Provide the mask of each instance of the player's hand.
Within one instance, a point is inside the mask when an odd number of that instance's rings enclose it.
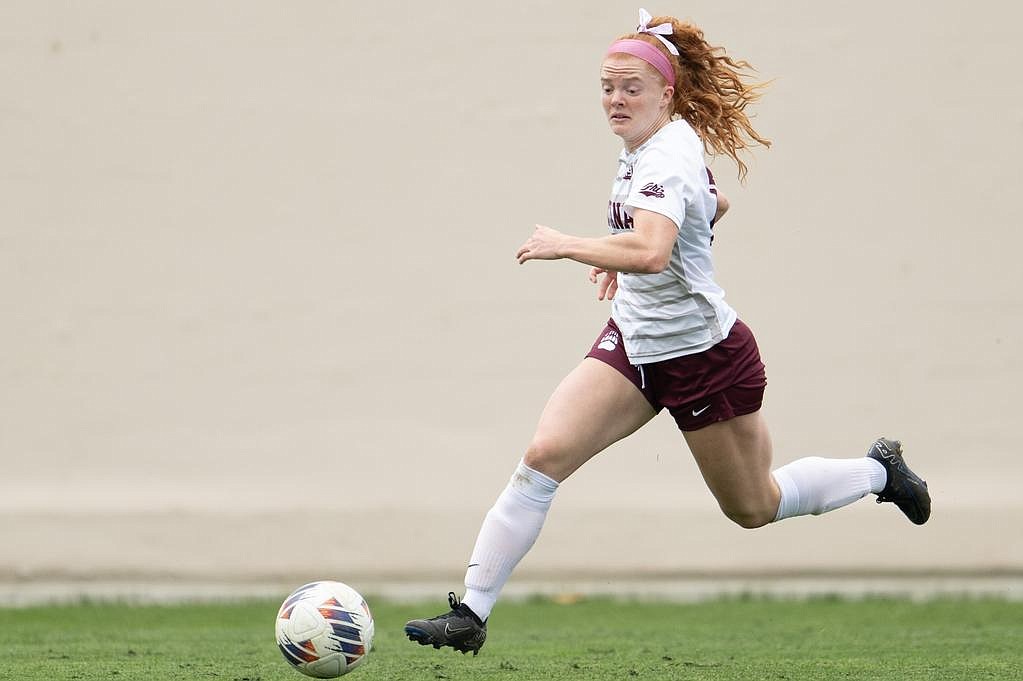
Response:
[[[528,240],[521,246],[515,255],[520,265],[529,260],[539,259],[544,260],[562,259],[560,248],[564,242],[565,235],[554,229],[541,225],[536,225],[534,232]]]
[[[618,288],[617,275],[616,271],[596,267],[592,267],[589,274],[589,280],[593,283],[598,283],[598,276],[604,275],[600,280],[598,288],[598,300],[613,300]]]

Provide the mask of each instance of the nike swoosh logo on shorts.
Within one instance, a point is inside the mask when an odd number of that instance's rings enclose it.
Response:
[[[700,415],[710,408],[711,405],[707,405],[701,409],[697,410],[696,409],[692,410],[692,416],[696,417]]]

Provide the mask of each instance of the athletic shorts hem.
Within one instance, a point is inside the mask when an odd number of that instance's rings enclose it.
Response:
[[[633,365],[627,356],[622,335],[613,318],[609,320],[586,356],[595,358],[616,369],[636,386],[655,410],[668,409],[680,430],[687,433],[716,423],[756,412],[761,408],[766,385],[766,374],[752,330],[737,318],[727,337],[707,350],[662,361]]]

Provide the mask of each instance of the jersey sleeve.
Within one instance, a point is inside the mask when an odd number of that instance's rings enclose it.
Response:
[[[680,229],[685,220],[687,197],[687,187],[677,162],[673,163],[666,153],[659,149],[652,149],[647,153],[642,155],[634,167],[631,190],[625,202],[627,206],[651,211],[663,215],[671,220]]]

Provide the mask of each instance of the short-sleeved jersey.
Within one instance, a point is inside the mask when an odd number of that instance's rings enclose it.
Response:
[[[633,152],[622,151],[608,209],[608,223],[612,233],[633,231],[633,211],[638,208],[658,213],[667,217],[678,227],[678,233],[667,269],[657,274],[618,273],[618,291],[612,303],[612,316],[622,332],[625,348],[632,364],[649,363],[704,351],[727,337],[737,314],[724,300],[724,292],[715,281],[710,249],[712,236],[711,226],[716,210],[716,191],[704,161],[703,143],[687,122],[676,120],[663,127]]]

